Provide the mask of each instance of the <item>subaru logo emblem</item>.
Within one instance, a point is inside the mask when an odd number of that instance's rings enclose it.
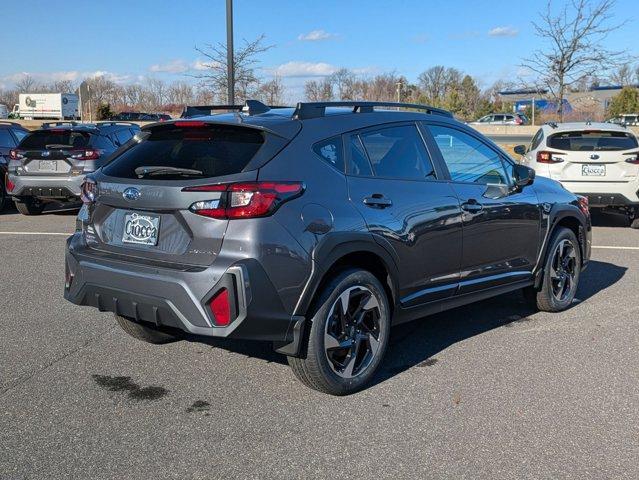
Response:
[[[50,156],[50,152],[48,151],[43,151],[42,153],[42,157],[48,157]]]
[[[595,160],[599,159],[599,155],[595,154],[591,154],[590,157],[590,159]]]
[[[140,196],[141,195],[140,191],[136,188],[132,187],[129,187],[123,191],[123,197],[128,201],[133,201],[137,200]]]

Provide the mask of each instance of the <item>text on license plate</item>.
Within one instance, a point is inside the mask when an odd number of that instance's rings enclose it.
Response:
[[[141,214],[134,212],[125,214],[123,235],[122,240],[123,243],[128,243],[157,246],[160,221],[160,216]]]
[[[41,171],[45,171],[49,172],[53,171],[57,171],[57,162],[54,160],[40,160],[39,163],[39,170]]]
[[[599,164],[582,165],[582,176],[606,176],[606,166]]]

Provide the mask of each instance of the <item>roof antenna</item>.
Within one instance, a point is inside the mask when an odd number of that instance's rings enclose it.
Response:
[[[261,114],[270,111],[269,107],[261,102],[256,100],[246,100],[243,109],[242,107],[242,112],[252,116],[253,115]]]

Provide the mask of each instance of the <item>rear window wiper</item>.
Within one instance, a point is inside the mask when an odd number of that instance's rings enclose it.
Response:
[[[203,172],[199,170],[166,166],[145,166],[143,167],[137,167],[134,171],[137,176],[141,178],[152,176],[161,176],[165,175],[169,176],[173,175],[182,176],[202,176]]]
[[[45,144],[45,149],[69,149],[74,147],[72,145],[60,144],[47,144],[46,146]]]

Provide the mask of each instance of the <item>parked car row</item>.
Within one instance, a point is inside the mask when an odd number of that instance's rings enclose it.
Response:
[[[110,120],[117,121],[164,121],[171,120],[171,116],[167,114],[157,113],[130,112],[129,112],[122,112],[110,118]]]

